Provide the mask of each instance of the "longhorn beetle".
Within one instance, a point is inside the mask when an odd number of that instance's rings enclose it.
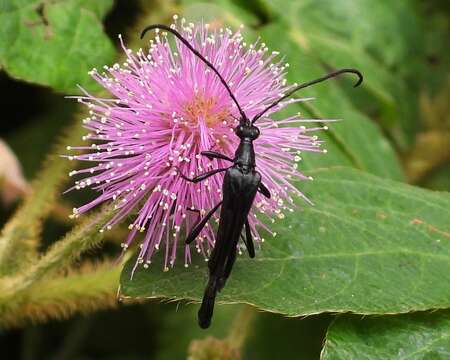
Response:
[[[261,175],[256,170],[255,153],[253,143],[260,135],[260,130],[253,124],[268,111],[299,90],[324,81],[344,73],[351,73],[358,76],[358,80],[353,87],[360,85],[363,80],[362,74],[357,69],[345,68],[329,73],[319,78],[299,85],[289,91],[260,112],[250,120],[245,113],[225,80],[211,62],[210,62],[199,52],[176,30],[161,24],[147,26],[141,33],[141,40],[148,30],[159,29],[172,33],[178,39],[216,74],[236,106],[240,114],[239,124],[233,131],[241,140],[233,158],[214,151],[204,151],[200,153],[210,159],[222,159],[232,163],[231,167],[215,169],[192,178],[188,178],[180,172],[180,176],[187,181],[197,183],[206,179],[218,173],[225,172],[222,189],[222,200],[209,211],[191,230],[185,241],[186,245],[195,240],[213,214],[221,207],[220,216],[215,245],[208,262],[209,278],[198,314],[198,321],[201,328],[208,328],[212,318],[215,300],[217,293],[222,290],[229,276],[236,259],[237,251],[237,245],[244,227],[246,235],[242,237],[250,257],[254,258],[255,254],[251,230],[249,225],[248,216],[257,192],[269,199],[271,195],[269,190],[261,181]]]

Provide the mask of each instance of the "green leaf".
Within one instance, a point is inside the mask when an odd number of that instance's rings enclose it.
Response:
[[[209,22],[214,26],[230,26],[237,28],[242,24],[246,24],[254,27],[258,22],[257,17],[253,14],[227,0],[217,0],[213,3],[203,2],[196,0],[183,0],[182,3],[183,7],[182,10],[183,16],[191,22]]]
[[[393,77],[392,73],[360,48],[356,47],[347,40],[337,38],[332,34],[328,33],[326,34],[309,34],[308,51],[316,56],[320,62],[327,64],[333,68],[341,68],[350,67],[358,69],[364,74],[364,81],[362,87],[366,89],[371,96],[367,97],[365,93],[357,94],[361,97],[366,97],[366,103],[373,102],[374,97],[378,106],[378,112],[382,114],[380,121],[383,126],[396,135],[400,128],[398,123],[400,123],[403,129],[408,132],[413,132],[416,124],[412,120],[413,115],[417,117],[417,109],[416,102],[410,100],[414,98],[414,93],[407,89],[405,84],[400,76]],[[406,140],[401,137],[397,136],[397,140],[403,143]],[[411,115],[411,109],[414,109],[414,114]],[[294,35],[296,30],[292,30]],[[368,107],[365,103],[363,106]]]
[[[417,75],[424,73],[423,58],[425,54],[425,43],[422,29],[413,2],[403,2],[359,0],[349,0],[338,2],[331,0],[303,0],[288,2],[277,0],[260,0],[265,12],[279,22],[284,23],[285,31],[277,36],[288,33],[296,38],[303,49],[332,68],[341,67],[355,67],[362,71],[366,77],[363,85],[378,103],[378,112],[382,113],[381,121],[400,146],[404,147],[413,141],[417,125],[417,113],[416,102],[410,100],[415,96],[414,92],[422,83],[423,78]],[[407,77],[411,80],[409,85],[404,82]]]
[[[375,318],[361,318],[354,316],[341,316],[333,324],[329,330],[321,358],[323,360],[348,360],[352,359],[365,360],[397,360],[401,359],[416,360],[442,360],[450,358],[450,312],[448,310],[432,313],[417,313],[391,317]]]
[[[354,108],[347,96],[333,81],[300,91],[297,96],[302,97],[314,97],[315,101],[309,101],[305,106],[318,118],[333,119],[343,119],[343,121],[327,124],[334,140],[347,156],[356,168],[370,172],[376,175],[398,180],[402,180],[403,176],[399,162],[391,146],[375,123]],[[261,36],[271,49],[279,51],[283,54],[290,65],[287,77],[290,81],[299,83],[313,79],[323,75],[326,71],[315,58],[303,50],[295,36],[287,38],[282,42],[278,42],[279,36],[286,30],[280,25],[270,25],[261,31]],[[358,89],[351,89],[355,92],[361,91]],[[351,82],[344,84],[350,86]],[[334,165],[347,165],[338,163]],[[351,81],[356,80],[352,76]]]
[[[316,54],[325,62],[333,66],[354,66],[363,70],[367,75],[366,84],[372,92],[386,102],[395,105],[390,93],[393,84],[392,75],[389,70],[397,72],[397,77],[402,77],[416,69],[418,60],[417,52],[423,53],[423,38],[417,16],[410,2],[399,2],[393,3],[388,0],[373,1],[369,0],[348,0],[341,2],[330,0],[302,0],[288,3],[278,0],[261,0],[269,7],[270,11],[282,19],[296,36],[302,39],[303,48]]]
[[[344,1],[324,0],[303,0],[288,2],[281,0],[259,0],[267,7],[269,12],[285,20],[296,27],[301,29],[306,39],[313,34],[326,34],[346,41],[353,48],[362,50],[376,61],[383,63],[387,66],[403,72],[412,65],[411,61],[417,60],[417,52],[423,51],[423,36],[413,2],[409,1],[394,2],[387,0],[372,1],[368,0],[348,0]]]
[[[29,0],[15,0],[8,2],[2,2],[0,9],[0,64],[9,75],[15,78],[42,85],[49,86],[58,91],[74,93],[78,92],[77,83],[89,90],[98,89],[94,82],[86,73],[94,67],[101,67],[113,60],[115,53],[112,43],[103,31],[101,23],[97,15],[101,15],[105,13],[111,1],[102,1],[95,6],[91,4],[84,8],[84,1],[76,0],[60,2],[44,2]]]
[[[78,6],[87,9],[91,11],[100,19],[104,18],[114,5],[114,0],[98,0],[94,1],[90,0],[71,0],[74,2],[78,4]]]
[[[364,314],[398,313],[435,308],[445,308],[450,306],[450,234],[448,226],[450,215],[450,195],[430,191],[383,179],[348,168],[338,168],[309,172],[316,177],[315,181],[298,183],[299,187],[317,205],[311,206],[301,204],[301,210],[287,214],[285,219],[270,226],[279,234],[277,238],[267,238],[254,260],[244,255],[239,258],[228,284],[218,298],[219,303],[248,303],[264,310],[292,316],[308,315],[323,312],[352,312]],[[139,268],[131,279],[131,273],[135,259],[129,261],[121,274],[121,287],[123,295],[131,297],[185,299],[199,300],[202,295],[207,273],[206,264],[200,256],[195,256],[192,266],[188,269],[179,266],[166,273],[162,272],[163,264],[163,254],[157,254],[150,269]]]

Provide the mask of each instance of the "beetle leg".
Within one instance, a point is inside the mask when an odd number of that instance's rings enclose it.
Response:
[[[248,253],[250,258],[254,258],[255,256],[255,252],[252,234],[251,235],[251,231],[248,219],[246,219],[245,224],[245,230],[246,234],[244,242],[247,248]]]
[[[271,198],[271,194],[268,188],[262,183],[260,183],[258,189],[259,192],[267,198],[269,199]]]
[[[222,203],[222,201],[220,201],[217,205],[206,214],[203,218],[199,220],[196,224],[191,230],[185,241],[186,244],[190,244],[200,233],[208,221],[214,213],[219,207]]]
[[[226,160],[232,162],[234,161],[229,157],[225,155],[215,151],[203,151],[202,150],[201,155],[207,156],[210,160],[215,158],[218,159]]]
[[[186,176],[178,169],[179,173],[180,171],[180,176],[185,180],[193,183],[197,183],[206,179],[220,172],[226,171],[228,169],[226,168],[222,168],[218,169],[215,169],[199,175],[193,178],[190,178]]]
[[[223,276],[220,277],[217,282],[217,291],[221,291],[225,285],[228,278],[230,274],[236,259],[237,253],[237,249],[235,246],[230,252],[226,260]]]

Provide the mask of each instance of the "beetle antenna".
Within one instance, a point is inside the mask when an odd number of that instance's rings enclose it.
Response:
[[[355,83],[354,87],[359,86],[363,80],[363,76],[358,70],[349,68],[345,68],[330,73],[312,81],[306,82],[297,86],[291,90],[285,95],[275,101],[270,105],[262,111],[255,116],[252,120],[253,125],[261,116],[274,107],[280,103],[280,102],[294,94],[298,90],[306,88],[310,86],[327,80],[335,77],[342,74],[347,73],[357,74],[359,80]]]
[[[179,32],[172,28],[166,25],[160,24],[155,24],[146,27],[141,33],[140,38],[142,39],[148,31],[156,29],[161,29],[167,31],[171,33],[181,41],[186,47],[206,64],[219,78],[221,82],[224,86],[228,92],[232,100],[233,100],[237,107],[243,120],[247,120],[247,117],[245,113],[242,109],[234,95],[225,80],[211,62],[210,62],[185,39]]]

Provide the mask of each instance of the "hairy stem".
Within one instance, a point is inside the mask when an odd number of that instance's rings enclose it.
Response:
[[[101,265],[85,265],[81,270],[74,273],[69,272],[67,276],[55,278],[40,282],[17,297],[12,301],[5,303],[0,303],[0,327],[20,326],[27,322],[41,322],[51,319],[67,318],[75,313],[86,313],[101,309],[109,308],[117,306],[117,289],[120,273],[120,265],[106,262]]]
[[[42,278],[67,266],[83,252],[99,244],[103,238],[103,233],[99,232],[106,219],[110,216],[111,209],[107,208],[96,214],[89,217],[63,237],[60,241],[56,242],[38,261],[28,268],[22,273],[2,283],[0,298],[3,297],[10,297],[14,296],[30,287],[34,283],[39,282]]]

